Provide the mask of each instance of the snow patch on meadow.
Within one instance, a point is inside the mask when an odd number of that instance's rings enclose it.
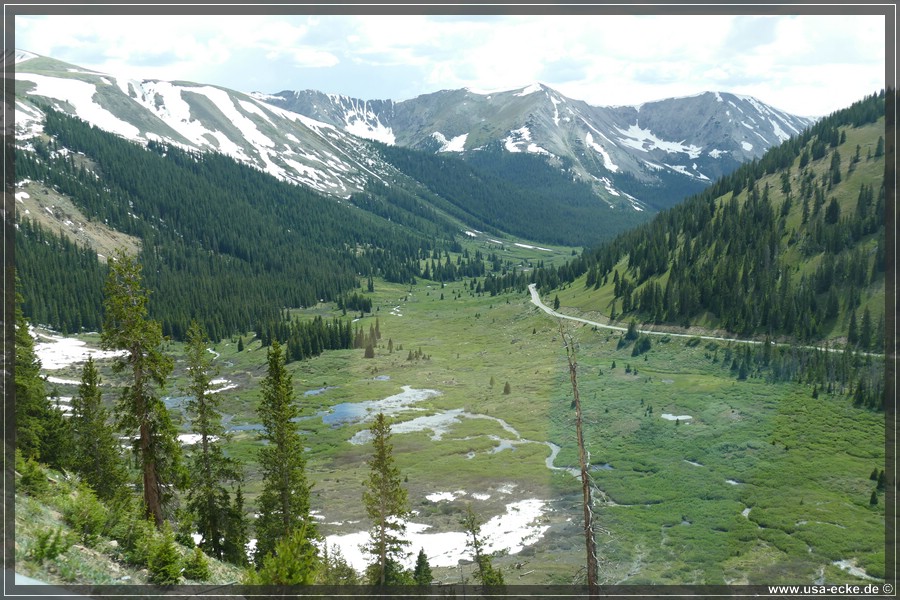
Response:
[[[541,539],[550,526],[541,523],[541,518],[548,510],[545,501],[537,499],[527,499],[506,505],[505,513],[494,517],[481,525],[480,534],[484,543],[484,552],[489,553],[504,551],[510,554],[516,554]],[[407,522],[406,538],[410,543],[407,549],[410,553],[402,562],[405,568],[413,569],[419,548],[424,549],[431,567],[454,567],[462,560],[472,560],[472,552],[466,545],[467,535],[464,531],[428,532],[431,526],[419,523]],[[359,572],[364,571],[372,557],[362,551],[360,547],[369,541],[369,531],[361,531],[348,534],[326,536],[328,546],[337,546],[348,563]]]
[[[44,370],[59,370],[69,366],[86,362],[90,356],[95,360],[99,360],[127,355],[127,351],[123,350],[113,351],[108,351],[90,347],[84,341],[73,338],[38,331],[33,327],[29,325],[29,333],[35,341],[34,350]]]

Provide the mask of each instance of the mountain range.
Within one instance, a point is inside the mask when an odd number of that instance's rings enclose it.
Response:
[[[811,125],[814,119],[787,114],[751,97],[719,92],[649,102],[636,106],[599,107],[566,97],[541,83],[505,92],[482,94],[463,89],[441,91],[402,101],[357,99],[310,90],[247,94],[213,85],[178,81],[124,79],[20,50],[15,53],[16,101],[16,132],[20,139],[40,131],[43,114],[35,100],[133,141],[170,143],[189,150],[220,152],[277,177],[341,199],[364,190],[370,181],[394,186],[405,174],[384,157],[372,140],[391,146],[462,158],[475,168],[489,172],[512,153],[542,157],[540,168],[552,169],[581,186],[587,185],[599,201],[596,209],[623,209],[648,215],[674,204]],[[606,218],[619,231],[634,222]]]
[[[596,194],[612,206],[627,205],[637,210],[666,208],[681,199],[684,190],[696,191],[810,126],[815,120],[788,114],[751,97],[711,91],[689,97],[666,99],[633,106],[598,107],[565,96],[545,85],[536,83],[520,89],[486,94],[465,89],[440,91],[399,102],[388,100],[364,100],[310,90],[281,92],[274,95],[254,93],[255,98],[329,124],[353,134],[387,143],[429,152],[455,152],[466,158],[493,146],[511,153],[526,152],[546,157],[549,163],[591,183]]]

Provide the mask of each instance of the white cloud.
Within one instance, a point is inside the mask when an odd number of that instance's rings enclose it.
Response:
[[[539,80],[573,98],[599,105],[631,104],[710,91],[727,91],[749,94],[790,112],[808,115],[827,114],[884,87],[884,18],[879,16],[827,15],[748,16],[726,15],[554,15],[532,16],[321,15],[317,16],[224,15],[190,16],[68,16],[16,17],[17,47],[94,69],[149,78],[184,79],[250,91],[314,88],[364,98],[390,98],[398,100],[443,89],[468,88],[484,90],[514,89]]]

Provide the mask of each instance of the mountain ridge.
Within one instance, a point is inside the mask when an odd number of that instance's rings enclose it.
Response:
[[[673,178],[690,191],[699,191],[702,187],[811,125],[815,120],[790,115],[749,96],[720,92],[705,92],[689,96],[646,102],[633,106],[600,107],[566,97],[547,85],[538,83],[502,92],[480,93],[467,88],[426,93],[405,101],[367,100],[309,90],[265,94],[266,101],[371,139],[432,152],[451,152],[467,155],[499,141],[508,152],[528,152],[542,155],[561,168],[570,168],[582,179],[590,182],[599,196],[614,206],[630,205],[634,209],[663,208],[676,202],[646,201],[639,186],[626,191],[629,177],[648,188]]]
[[[165,141],[189,149],[222,152],[282,179],[340,198],[362,191],[370,178],[388,181],[397,173],[374,156],[365,139],[431,152],[452,152],[464,158],[489,144],[499,143],[506,152],[539,154],[551,166],[589,183],[603,206],[652,212],[672,205],[811,124],[813,120],[792,116],[749,97],[711,91],[688,97],[647,102],[634,106],[600,107],[566,97],[543,83],[506,91],[483,93],[469,89],[441,90],[402,101],[360,99],[310,90],[273,94],[240,92],[202,83],[125,78],[93,71],[21,50],[16,55],[17,127],[20,133],[40,121],[40,114],[27,99],[40,95],[62,110],[136,141]]]

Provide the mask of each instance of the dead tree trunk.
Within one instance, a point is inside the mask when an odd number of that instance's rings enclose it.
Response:
[[[577,382],[577,363],[575,353],[574,343],[571,336],[566,335],[561,320],[558,327],[566,348],[567,356],[576,412],[576,428],[581,474],[583,497],[584,529],[586,549],[587,573],[587,582],[591,596],[595,596],[598,591],[598,561],[595,538],[593,532],[593,522],[592,501],[586,451],[584,443],[582,427],[582,414]]]

